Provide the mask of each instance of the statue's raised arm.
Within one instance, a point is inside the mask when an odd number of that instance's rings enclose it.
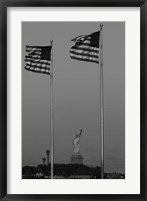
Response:
[[[83,129],[80,129],[79,137],[80,136],[81,136]]]

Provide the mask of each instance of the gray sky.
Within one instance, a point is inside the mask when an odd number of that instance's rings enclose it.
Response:
[[[42,158],[46,156],[46,150],[50,148],[50,78],[48,75],[30,72],[24,69],[25,45],[41,46],[50,45],[50,40],[53,39],[54,85],[54,129],[55,159],[55,163],[70,163],[70,158],[73,153],[73,147],[72,140],[82,127],[83,131],[81,138],[80,152],[84,158],[84,163],[91,166],[100,165],[100,70],[97,64],[88,62],[74,60],[69,57],[69,49],[73,44],[72,39],[80,35],[92,33],[99,30],[99,22],[22,22],[22,165],[36,165],[42,162]],[[119,172],[125,172],[125,22],[103,22],[103,48],[104,82],[104,108],[105,160],[105,171],[110,172],[116,171]]]

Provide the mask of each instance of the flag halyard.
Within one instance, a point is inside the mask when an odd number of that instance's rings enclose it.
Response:
[[[51,56],[51,46],[26,46],[26,52],[28,52],[28,53],[25,57],[25,69],[29,71],[32,71],[38,73],[49,74],[50,76],[50,72]]]
[[[71,47],[70,52],[70,57],[73,59],[86,61],[91,62],[98,63],[99,65],[99,45],[100,31],[96,32],[95,32],[89,35],[82,35],[77,37],[71,40],[75,42],[75,45]]]

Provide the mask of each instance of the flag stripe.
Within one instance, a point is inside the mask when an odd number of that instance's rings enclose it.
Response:
[[[98,53],[92,51],[84,50],[75,49],[77,50],[73,49],[71,49],[70,52],[71,53],[79,55],[81,54],[87,56],[85,55],[96,57],[94,58],[98,58]]]
[[[99,65],[99,61],[86,59],[80,58],[73,55],[73,56],[70,55],[71,58],[74,59],[82,61],[91,62],[98,63]]]
[[[92,57],[88,56],[80,55],[76,55],[71,53],[71,55],[70,53],[71,58],[75,58],[80,60],[91,61],[98,63],[99,63],[99,59],[97,58]]]
[[[83,44],[88,44],[89,45],[90,44],[90,40],[85,40],[84,39]]]
[[[28,63],[32,62],[33,63],[39,63],[44,64],[45,63],[50,65],[51,63],[52,62],[47,60],[35,59],[28,58],[24,60],[26,61],[24,62]]]
[[[35,58],[37,59],[29,58],[29,57],[25,59],[26,63],[28,61],[37,62],[41,59],[39,58]]]
[[[89,48],[89,46],[85,48],[80,46],[81,47],[73,46],[72,46],[70,50],[81,50],[85,51],[94,52],[98,54],[99,54],[99,48],[96,49],[98,50],[93,50]]]
[[[81,39],[86,37],[86,35],[82,35],[78,36],[75,38],[70,41],[73,41],[75,42]]]
[[[50,74],[49,70],[42,71],[38,70],[40,71],[35,71],[35,69],[31,69],[25,68],[26,70],[38,73],[49,74]]]
[[[32,55],[36,55],[40,56],[41,55],[41,51],[28,51],[31,52],[27,55],[25,56]]]
[[[39,67],[41,68],[39,69],[44,68],[50,68],[50,65],[46,63],[41,64],[43,63],[38,63],[28,62],[24,65],[30,66],[29,65],[32,67],[36,67],[34,66]]]
[[[99,61],[99,60],[100,59],[89,56],[81,55],[71,54],[73,53],[69,54],[73,57],[73,56],[77,58],[80,58],[92,60]]]
[[[32,48],[28,47],[27,49],[26,47],[26,52],[31,52],[31,51],[35,52],[39,51],[38,52],[42,50],[39,48]]]
[[[39,55],[32,54],[30,55],[26,55],[25,59],[26,58],[27,59],[28,58],[32,58],[33,59],[38,58],[38,59],[42,57]]]
[[[71,47],[73,49],[79,49],[83,50],[81,49],[85,50],[94,51],[98,53],[99,53],[99,48],[90,46],[88,45],[78,45],[80,46],[76,45]]]
[[[81,56],[87,58],[85,57],[89,57],[95,59],[99,59],[98,56],[94,56],[89,54],[83,54],[74,52],[73,54],[71,51],[70,55]]]
[[[43,67],[41,66],[37,66],[37,67],[33,65],[27,65],[26,63],[25,68],[25,69],[29,69],[27,70],[32,69],[37,69],[41,71],[41,70],[45,71],[43,70],[50,70],[49,66],[47,66],[47,65]]]

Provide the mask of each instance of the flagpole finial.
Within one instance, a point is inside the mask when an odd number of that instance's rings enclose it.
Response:
[[[103,26],[102,22],[100,25],[100,29],[102,30]]]
[[[53,40],[50,40],[51,45],[53,45]]]

